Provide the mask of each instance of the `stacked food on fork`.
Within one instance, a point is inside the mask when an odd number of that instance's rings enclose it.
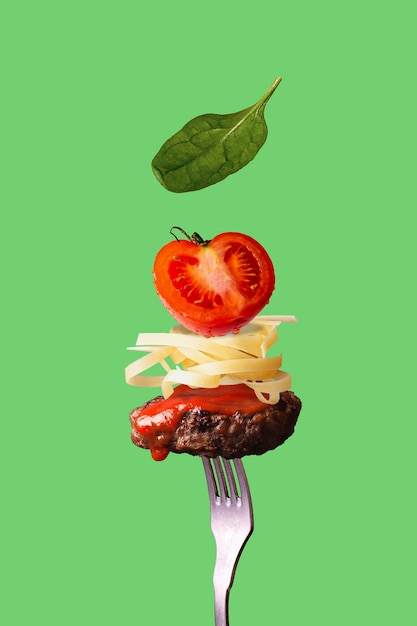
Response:
[[[148,353],[126,367],[126,380],[131,385],[161,388],[162,393],[131,412],[132,440],[139,447],[150,449],[153,459],[161,461],[171,452],[213,457],[238,458],[252,454],[262,454],[282,444],[293,432],[301,407],[300,399],[291,391],[291,375],[281,369],[282,357],[266,355],[278,338],[277,327],[283,322],[295,322],[294,316],[259,316],[275,289],[275,275],[272,261],[262,245],[247,235],[231,232],[219,234],[211,240],[203,240],[197,233],[190,237],[181,230],[186,239],[176,238],[161,249],[156,256],[153,269],[154,283],[162,303],[179,323],[168,333],[141,333],[131,350]],[[164,374],[150,376],[142,373],[160,364]]]
[[[132,441],[136,446],[150,450],[155,461],[164,461],[170,452],[202,456],[210,495],[212,529],[216,538],[217,554],[214,581],[216,592],[216,625],[227,624],[227,600],[238,558],[253,527],[253,517],[249,491],[241,458],[247,455],[260,455],[279,446],[292,435],[301,409],[301,401],[291,390],[291,375],[281,369],[282,355],[268,356],[268,352],[278,339],[277,327],[283,322],[296,322],[294,316],[267,316],[259,314],[270,299],[275,287],[275,274],[272,261],[263,246],[250,236],[235,232],[222,233],[207,241],[195,233],[189,237],[181,228],[172,227],[173,239],[156,254],[153,270],[154,284],[161,301],[178,323],[169,333],[140,333],[132,350],[147,353],[126,367],[126,382],[132,386],[160,387],[161,393],[130,413]],[[163,372],[159,375],[143,374],[159,365]]]

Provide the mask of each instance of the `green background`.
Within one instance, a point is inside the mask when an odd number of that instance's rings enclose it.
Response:
[[[255,531],[242,556],[231,595],[231,626],[273,623],[286,625],[415,624],[415,242],[415,29],[411,2],[271,2],[248,4],[215,0],[207,5],[183,0],[155,3],[92,1],[39,2],[1,5],[1,244],[2,267],[1,566],[2,574],[0,615],[6,625],[214,624],[211,579],[215,554],[202,463],[196,458],[172,455],[160,464],[130,443],[128,412],[155,393],[126,386],[123,371],[133,356],[124,348],[133,344],[139,331],[167,331],[173,322],[154,293],[151,276],[153,258],[175,224],[208,238],[228,229],[246,232],[264,244],[276,265],[277,288],[265,312],[297,315],[299,324],[281,326],[279,346],[303,408],[295,435],[275,452],[245,461],[255,508]],[[270,136],[256,159],[241,171],[207,190],[178,195],[165,191],[153,176],[149,163],[163,142],[192,117],[206,112],[229,113],[254,104],[279,74],[284,78],[265,110]]]

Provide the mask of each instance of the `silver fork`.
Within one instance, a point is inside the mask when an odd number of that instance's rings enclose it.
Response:
[[[253,530],[253,512],[250,491],[245,471],[241,459],[226,460],[221,457],[215,458],[202,457],[207,482],[210,500],[211,528],[216,542],[216,559],[213,578],[214,594],[215,622],[216,626],[229,626],[228,612],[229,595],[238,562],[244,548]]]

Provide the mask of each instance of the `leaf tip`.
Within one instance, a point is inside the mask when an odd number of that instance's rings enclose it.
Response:
[[[165,187],[165,184],[164,179],[162,173],[156,165],[152,162],[151,166],[153,173],[160,184],[164,187]]]

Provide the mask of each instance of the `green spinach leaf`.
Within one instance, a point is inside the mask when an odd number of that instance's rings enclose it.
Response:
[[[268,131],[264,116],[264,110],[268,101],[281,81],[279,76],[258,102],[251,107],[235,113],[222,115],[216,114],[205,114],[189,121],[183,128],[164,143],[152,162],[152,169],[157,179],[167,190],[178,193],[198,190],[219,182],[248,164],[256,155],[265,142]]]

